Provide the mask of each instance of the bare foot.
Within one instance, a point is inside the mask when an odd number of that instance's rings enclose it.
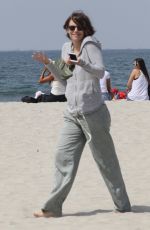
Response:
[[[34,217],[38,217],[37,218],[41,217],[50,218],[51,217],[55,217],[55,216],[52,212],[48,212],[38,211],[40,212],[35,212],[33,213]]]

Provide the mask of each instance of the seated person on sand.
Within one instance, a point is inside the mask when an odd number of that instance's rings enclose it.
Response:
[[[24,102],[30,103],[47,102],[64,102],[66,101],[65,92],[65,86],[61,84],[62,83],[54,79],[53,75],[51,75],[51,74],[47,68],[45,66],[44,70],[43,70],[39,80],[39,83],[49,83],[51,88],[51,90],[50,94],[46,94],[41,91],[37,91],[34,98],[29,96],[26,96],[21,99]]]
[[[100,79],[100,84],[102,95],[103,100],[105,101],[112,100],[111,85],[110,73],[107,71],[105,71],[103,78]]]
[[[140,101],[149,100],[148,91],[148,86],[150,83],[149,75],[144,61],[142,58],[136,58],[133,63],[134,67],[134,68],[131,73],[128,81],[127,86],[129,91],[127,96],[127,100],[130,101]]]

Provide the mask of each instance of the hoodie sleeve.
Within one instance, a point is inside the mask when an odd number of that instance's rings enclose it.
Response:
[[[52,63],[50,63],[46,65],[46,67],[52,74],[53,76],[54,74],[54,78],[58,81],[62,83],[62,85],[66,86],[66,80],[62,80],[61,74],[57,67],[57,66]]]
[[[86,71],[96,75],[97,77],[102,78],[104,74],[105,67],[104,66],[103,59],[102,55],[101,48],[99,47],[95,44],[91,42],[92,43],[85,44],[85,46],[83,48],[82,52],[85,52],[88,57],[88,60],[85,60],[81,57],[84,55],[81,55],[80,63],[79,65],[86,70]]]
[[[51,63],[47,65],[46,66],[50,72],[54,75],[55,79],[60,82],[65,86],[66,86],[67,82],[66,80],[62,80],[61,76],[60,71],[59,72],[57,67],[56,69],[56,66],[52,63]],[[62,45],[61,57],[64,61],[67,57],[67,51],[68,51],[67,47],[67,43],[64,43],[63,47]]]

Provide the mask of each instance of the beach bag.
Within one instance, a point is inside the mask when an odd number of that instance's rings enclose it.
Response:
[[[61,76],[62,81],[63,80],[66,80],[71,77],[72,77],[74,68],[76,66],[72,65],[67,65],[64,61],[64,60],[60,58],[61,59],[56,59],[58,60],[54,61],[53,65],[57,68],[58,71]]]

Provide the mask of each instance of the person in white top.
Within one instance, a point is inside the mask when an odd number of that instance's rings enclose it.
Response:
[[[100,86],[103,100],[105,101],[106,100],[111,100],[112,98],[111,87],[111,83],[110,74],[107,70],[106,72],[105,70],[103,78],[100,79]]]
[[[51,92],[49,93],[44,93],[41,91],[37,91],[35,94],[34,98],[29,96],[26,96],[21,99],[24,102],[30,103],[47,102],[64,102],[66,101],[65,92],[65,86],[60,82],[56,80],[46,67],[45,66],[43,71],[38,82],[43,84],[44,83],[48,83],[50,84]]]
[[[134,68],[131,73],[129,79],[127,83],[127,86],[129,91],[127,96],[127,100],[130,101],[140,101],[149,100],[148,91],[148,86],[150,82],[149,74],[148,73],[144,60],[141,58],[136,58],[134,61]]]
[[[49,83],[51,87],[51,91],[50,94],[46,94],[40,91],[36,92],[35,97],[36,100],[37,98],[37,102],[58,102],[56,101],[62,102],[66,101],[65,92],[65,86],[60,82],[56,80],[46,67],[45,67],[40,77],[39,82],[40,83],[44,83],[48,82]],[[47,73],[46,77],[45,74],[45,73]]]

